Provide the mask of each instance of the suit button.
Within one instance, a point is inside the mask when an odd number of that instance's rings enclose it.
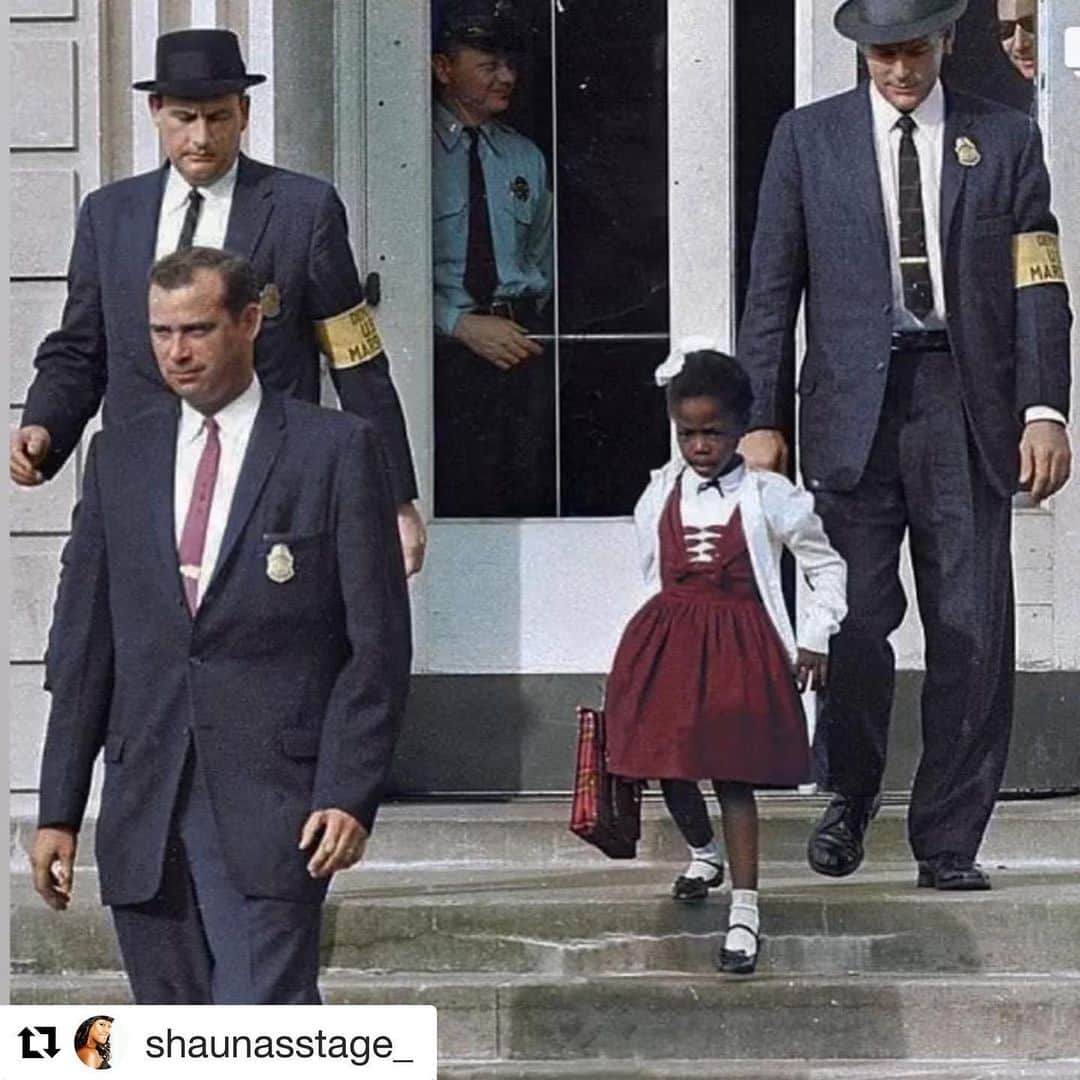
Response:
[[[189,664],[194,667],[199,667],[203,666],[203,660],[199,657],[189,657]]]
[[[882,306],[882,313],[887,315],[892,313],[893,307],[891,303],[887,303]]]
[[[818,489],[821,485],[821,481],[816,478],[812,478],[808,481],[810,488],[814,489]]]
[[[875,365],[875,370],[879,372],[884,371],[887,366],[885,362],[880,362]]]

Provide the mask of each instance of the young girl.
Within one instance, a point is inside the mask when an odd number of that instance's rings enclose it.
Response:
[[[747,427],[752,401],[750,382],[734,359],[692,338],[656,371],[657,384],[665,386],[680,455],[655,473],[634,510],[647,584],[660,590],[630,619],[618,648],[606,689],[608,764],[612,773],[633,778],[659,778],[665,801],[690,850],[690,866],[674,883],[673,896],[680,901],[701,900],[723,880],[723,861],[697,781],[709,778],[719,799],[732,880],[729,930],[716,958],[721,971],[750,974],[756,966],[759,943],[757,898],[758,826],[754,787],[792,787],[807,779],[810,746],[798,691],[825,685],[827,643],[845,615],[845,563],[828,543],[810,496],[777,473],[748,471],[735,450]],[[787,615],[780,579],[781,548],[790,549],[812,590],[797,639]]]

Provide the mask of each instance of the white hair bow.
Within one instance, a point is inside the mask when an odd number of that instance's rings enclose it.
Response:
[[[718,339],[702,336],[689,336],[680,340],[678,344],[674,346],[666,359],[654,372],[654,379],[658,387],[664,387],[676,376],[682,371],[687,355],[699,351],[707,350],[720,352],[725,351]]]

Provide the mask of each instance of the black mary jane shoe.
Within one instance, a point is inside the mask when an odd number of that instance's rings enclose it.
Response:
[[[917,887],[932,888],[942,891],[985,891],[991,889],[990,877],[970,858],[953,854],[946,854],[927,860],[918,862]]]
[[[721,973],[729,974],[748,975],[754,973],[762,946],[762,941],[758,932],[744,924],[737,923],[729,926],[728,931],[738,928],[746,930],[754,937],[756,944],[756,950],[752,955],[740,950],[728,950],[723,943],[718,947],[715,957],[715,965]]]
[[[864,836],[871,820],[876,816],[881,804],[881,794],[874,796],[834,796],[810,836],[807,849],[808,865],[816,872],[829,877],[845,877],[855,872],[864,860]]]
[[[720,886],[724,880],[724,862],[715,863],[710,860],[701,859],[696,861],[704,862],[715,868],[716,873],[709,879],[691,878],[684,875],[677,877],[672,887],[672,896],[674,900],[685,903],[694,903],[703,902],[707,897],[709,890]]]

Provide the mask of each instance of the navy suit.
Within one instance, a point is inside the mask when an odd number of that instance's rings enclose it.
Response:
[[[749,291],[738,339],[739,359],[750,374],[756,391],[752,427],[787,428],[795,403],[793,332],[800,302],[805,298],[807,348],[799,380],[801,470],[831,539],[849,564],[849,615],[832,644],[831,683],[822,718],[832,790],[847,795],[873,795],[881,786],[894,673],[887,637],[903,618],[906,602],[897,572],[900,542],[909,535],[927,647],[922,716],[924,750],[912,793],[909,832],[916,855],[923,859],[950,852],[974,857],[992,807],[1006,759],[1011,716],[1013,645],[1009,499],[1017,483],[1019,441],[1026,407],[1044,404],[1067,416],[1070,390],[1068,296],[1063,283],[1015,288],[1013,235],[1057,231],[1038,129],[1030,117],[997,104],[946,92],[940,216],[949,351],[921,354],[890,351],[894,323],[890,259],[867,85],[784,115],[777,125],[761,187]],[[955,148],[962,137],[978,148],[979,161],[964,167]]]
[[[177,562],[172,494],[178,407],[153,410],[134,422],[107,427],[91,442],[82,497],[65,551],[46,664],[52,704],[41,772],[39,824],[80,827],[96,754],[103,748],[106,768],[96,847],[102,902],[118,907],[151,903],[165,887],[177,802],[187,797],[193,759],[199,764],[199,792],[229,880],[242,895],[318,906],[327,885],[306,875],[307,854],[296,849],[302,825],[311,810],[336,806],[371,827],[387,774],[405,700],[411,651],[407,591],[381,447],[370,426],[354,417],[264,392],[238,482],[216,567],[194,619],[184,602]],[[274,544],[287,544],[296,562],[293,580],[278,584],[267,575],[267,555]],[[168,968],[169,958],[156,949],[148,962]]]
[[[168,396],[151,350],[145,296],[156,241],[159,213],[168,167],[110,184],[88,195],[81,208],[68,273],[68,295],[60,328],[47,336],[34,359],[37,373],[29,391],[21,423],[42,425],[51,433],[52,448],[43,470],[50,477],[63,465],[104,398],[104,424],[130,419]],[[281,310],[267,313],[256,346],[256,369],[263,386],[313,402],[319,401],[319,354],[314,323],[349,310],[364,299],[349,243],[345,211],[333,187],[322,180],[262,164],[240,155],[225,244],[226,249],[248,258],[261,281],[277,286]],[[417,497],[416,483],[403,417],[385,354],[371,361],[331,372],[343,408],[370,420],[385,444],[394,498],[399,504]]]

